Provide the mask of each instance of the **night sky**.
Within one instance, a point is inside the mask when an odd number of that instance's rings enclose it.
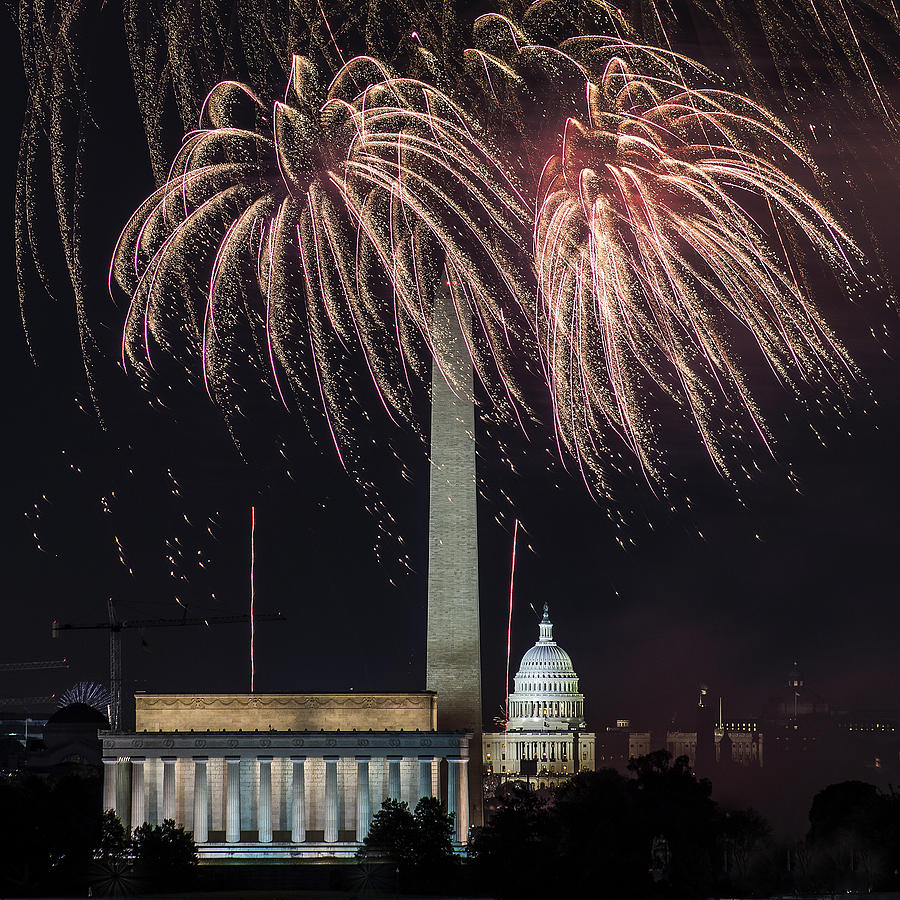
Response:
[[[11,212],[24,83],[16,66],[6,97],[4,358],[6,365],[5,627],[0,630],[0,661],[69,658],[69,671],[1,675],[0,696],[19,697],[62,691],[75,680],[108,680],[105,632],[84,632],[50,640],[50,622],[103,622],[108,596],[116,597],[122,618],[179,618],[186,604],[191,615],[230,615],[249,610],[249,508],[256,505],[256,605],[259,612],[283,612],[285,621],[258,625],[256,688],[261,691],[423,689],[428,469],[422,445],[378,414],[359,426],[370,447],[365,467],[390,518],[343,472],[312,411],[310,425],[267,408],[249,426],[243,457],[203,395],[173,397],[160,409],[117,368],[119,311],[105,293],[106,267],[118,231],[153,184],[128,84],[114,3],[102,14],[93,77],[106,85],[95,112],[98,130],[86,180],[91,202],[82,224],[99,362],[94,370],[106,429],[93,411],[76,335],[72,302],[62,289],[54,302],[36,290],[31,301],[31,359],[16,301]],[[627,474],[615,485],[628,527],[617,531],[577,478],[518,447],[519,475],[510,474],[483,431],[479,474],[487,489],[479,521],[484,709],[487,723],[503,703],[507,601],[513,515],[523,523],[513,617],[513,665],[537,637],[537,610],[548,600],[558,642],[572,655],[594,728],[622,715],[653,728],[677,718],[689,726],[699,683],[723,698],[727,719],[759,714],[797,659],[809,686],[842,708],[900,707],[900,606],[898,599],[900,396],[896,318],[875,292],[855,305],[824,286],[817,301],[865,375],[856,392],[842,401],[840,413],[813,414],[777,388],[766,371],[753,372],[753,386],[777,439],[777,460],[763,460],[757,477],[738,485],[744,506],[685,434],[669,431],[677,511]],[[134,689],[153,691],[240,691],[249,688],[248,628],[232,625],[212,629],[136,629],[126,636],[126,676]],[[864,207],[895,279],[900,280],[900,262],[895,251],[897,186],[885,159],[893,152],[877,123],[864,123],[848,139],[857,157],[856,187],[842,210],[855,226]],[[814,149],[819,164],[838,182],[840,160],[824,137]],[[64,285],[60,260],[51,254],[50,267]],[[6,29],[6,52],[16,52],[12,29]],[[412,475],[402,478],[396,452]]]

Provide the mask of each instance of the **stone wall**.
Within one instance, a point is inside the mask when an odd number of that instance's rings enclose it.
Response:
[[[135,694],[136,731],[283,731],[347,731],[351,730],[432,731],[437,728],[436,695],[432,692],[411,693],[238,694]]]

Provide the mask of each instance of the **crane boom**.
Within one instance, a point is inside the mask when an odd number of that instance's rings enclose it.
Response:
[[[34,696],[30,697],[0,697],[0,707],[13,707],[39,705],[54,705],[57,699],[53,696]]]
[[[119,618],[114,602],[110,597],[108,603],[108,621],[101,623],[67,623],[61,624],[55,619],[51,625],[51,638],[58,638],[63,631],[93,630],[105,630],[109,632],[110,691],[112,695],[112,702],[110,706],[110,725],[112,730],[116,731],[120,730],[124,680],[123,676],[124,660],[122,641],[122,633],[125,629],[187,626],[189,627],[247,623],[251,621],[251,616],[246,614],[227,616],[186,616],[176,619],[157,618],[153,619],[125,620]],[[284,619],[280,613],[273,614],[258,614],[252,618],[256,621],[278,621]]]
[[[60,660],[42,661],[14,662],[10,662],[0,663],[0,671],[22,671],[46,669],[69,668],[69,662],[65,659]]]
[[[89,630],[101,630],[120,631],[126,629],[154,627],[207,626],[225,624],[234,624],[247,623],[251,620],[249,614],[231,616],[185,617],[174,619],[166,619],[162,618],[135,620],[117,620],[113,623],[109,622],[95,623],[60,623],[55,619],[51,625],[51,637],[58,637],[60,631]],[[254,616],[255,621],[277,621],[285,619],[279,612],[274,614],[258,614]],[[4,664],[0,664],[0,669],[4,668]]]

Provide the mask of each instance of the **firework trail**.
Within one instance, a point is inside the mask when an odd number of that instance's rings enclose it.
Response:
[[[467,111],[423,81],[395,77],[369,56],[353,59],[325,89],[309,59],[295,56],[289,89],[270,114],[249,87],[230,81],[217,86],[203,105],[200,130],[189,134],[164,185],[133,215],[119,242],[110,273],[131,299],[123,336],[123,360],[148,382],[172,360],[198,381],[229,416],[241,367],[251,355],[286,409],[293,392],[321,404],[341,461],[353,440],[342,363],[350,348],[359,351],[388,415],[413,422],[410,399],[414,378],[424,382],[422,359],[433,357],[453,376],[432,310],[439,282],[446,284],[475,369],[499,408],[529,407],[518,374],[537,361],[551,399],[559,450],[574,459],[588,487],[606,496],[611,438],[631,449],[650,483],[662,482],[661,454],[649,398],[661,394],[683,409],[720,472],[739,468],[744,422],[769,447],[769,436],[750,392],[735,344],[747,333],[782,382],[831,379],[844,386],[855,370],[807,296],[799,250],[802,243],[844,275],[857,248],[810,192],[771,161],[780,157],[809,165],[782,125],[760,105],[733,92],[689,86],[707,73],[686,57],[646,47],[616,35],[568,40],[559,48],[533,43],[507,19],[492,14],[476,22],[474,46],[462,54],[483,110],[498,111],[512,95],[530,116],[518,131],[510,170],[534,174],[518,183],[494,162],[500,156],[475,125],[477,102]],[[518,265],[530,242],[533,267]],[[723,425],[722,408],[734,410],[735,422]],[[547,156],[548,135],[558,148]]]
[[[630,447],[652,483],[662,478],[655,419],[657,393],[682,406],[720,470],[733,470],[743,435],[719,413],[729,403],[765,442],[769,438],[750,394],[737,348],[746,332],[782,381],[846,377],[853,370],[806,295],[801,246],[843,271],[854,246],[808,190],[781,169],[806,164],[801,148],[763,107],[736,94],[690,86],[703,72],[686,57],[636,44],[624,15],[605,3],[509,5],[522,27],[499,15],[483,16],[473,26],[468,49],[451,58],[461,33],[452,2],[427,8],[404,37],[413,7],[389,26],[366,5],[320,5],[316,0],[265,30],[262,6],[203,19],[194,4],[160,19],[140,3],[126,6],[132,63],[155,169],[163,183],[130,220],[116,249],[110,276],[129,301],[122,341],[122,362],[146,384],[187,382],[206,391],[231,423],[249,415],[246,382],[261,378],[274,401],[291,410],[321,408],[339,457],[354,469],[354,427],[347,410],[357,397],[353,356],[359,359],[390,418],[414,423],[411,396],[427,382],[428,360],[444,358],[440,325],[431,319],[435,291],[447,285],[478,377],[493,404],[509,422],[536,404],[522,384],[542,372],[560,450],[574,458],[587,484],[603,493],[612,443]],[[327,85],[310,57],[293,56],[287,90],[273,103],[280,45],[307,46],[329,71],[343,48],[377,47],[421,77],[400,77],[371,57],[353,57]],[[199,113],[200,124],[167,167],[160,113],[170,89],[184,118]],[[39,81],[68,20],[40,37],[43,20],[20,16],[31,46],[29,83]],[[22,259],[38,245],[29,206],[42,163],[25,153],[19,203]],[[236,80],[224,80],[203,100],[197,92],[203,79],[238,71],[255,73],[254,90]],[[80,96],[78,68],[72,63],[48,93],[52,97]],[[77,206],[63,197],[57,204],[73,237],[71,258],[77,262]],[[73,157],[71,142],[55,151],[58,182]],[[37,91],[34,129],[55,101]],[[83,342],[90,345],[89,315],[81,311]],[[609,35],[564,40],[585,31]],[[234,40],[237,20],[246,38]]]
[[[122,30],[156,183],[165,182],[173,148],[165,111],[176,109],[186,129],[196,123],[208,86],[229,77],[252,83],[260,96],[273,97],[283,83],[292,53],[308,53],[328,71],[335,71],[345,58],[365,52],[436,83],[457,99],[466,92],[456,77],[457,52],[472,35],[467,5],[451,0],[396,0],[388,6],[381,0],[298,0],[281,9],[259,0],[209,5],[195,0],[162,6],[144,0],[127,0],[121,6]],[[769,96],[776,83],[798,126],[806,133],[811,99],[835,97],[834,83],[859,116],[872,114],[893,126],[899,121],[890,95],[900,69],[897,47],[900,21],[895,0],[761,0],[755,4],[698,0],[639,0],[622,11],[601,0],[539,0],[531,4],[515,0],[500,0],[496,6],[540,43],[552,45],[576,34],[609,34],[635,37],[670,50],[689,40],[704,46],[714,34],[736,55],[756,99]],[[74,300],[82,357],[96,404],[101,374],[93,372],[106,350],[97,344],[98,311],[91,305],[92,277],[85,264],[80,218],[85,199],[84,162],[99,140],[93,114],[98,92],[91,62],[97,55],[104,17],[117,14],[96,0],[70,2],[19,0],[17,22],[29,91],[20,151],[16,206],[16,247],[20,297],[26,329],[42,294]],[[774,62],[774,82],[753,59],[763,43]],[[55,217],[62,244],[64,277],[61,273],[50,219]],[[830,133],[838,142],[844,125],[837,125]]]
[[[770,53],[774,78],[795,121],[802,122],[807,116],[804,109],[810,94],[826,95],[834,102],[836,89],[848,110],[861,119],[873,117],[881,120],[894,135],[900,123],[891,88],[900,73],[900,16],[894,0],[790,0],[780,3],[710,3],[705,0],[691,0],[690,6],[696,18],[721,35],[738,60],[757,97],[767,94],[770,83],[754,60],[755,44],[762,40]],[[678,34],[677,24],[664,5],[648,0],[642,20],[643,32],[648,40]]]
[[[95,682],[82,681],[77,683],[66,690],[58,697],[57,706],[61,709],[74,704],[81,704],[89,706],[106,715],[109,715],[109,708],[112,701],[112,695],[110,691],[105,685]]]
[[[685,410],[718,470],[729,474],[741,464],[737,448],[746,440],[735,424],[723,427],[722,406],[733,408],[768,447],[768,435],[745,380],[745,367],[734,347],[747,334],[783,383],[796,387],[800,381],[835,381],[843,391],[855,370],[808,297],[799,252],[803,244],[838,274],[850,278],[855,245],[813,195],[772,161],[808,168],[809,162],[778,120],[755,102],[732,92],[688,86],[705,73],[695,62],[614,36],[568,40],[559,48],[530,44],[523,33],[500,17],[487,16],[477,26],[478,45],[470,55],[472,74],[484,73],[483,99],[519,93],[522,106],[541,84],[544,120],[557,130],[557,152],[540,156],[540,145],[526,149],[540,175],[534,185],[533,253],[538,288],[534,316],[559,442],[574,457],[587,484],[602,489],[611,433],[633,450],[650,482],[660,481],[661,468],[650,397],[659,391]]]
[[[165,184],[142,205],[125,228],[115,253],[110,276],[128,295],[130,304],[123,335],[123,362],[149,382],[161,361],[175,360],[229,415],[237,372],[247,363],[249,333],[258,367],[266,372],[274,397],[290,408],[291,389],[323,406],[339,456],[352,438],[345,416],[347,381],[341,363],[351,349],[359,351],[387,414],[410,420],[409,393],[414,381],[426,378],[425,355],[444,362],[448,349],[430,320],[435,290],[445,282],[478,375],[499,403],[520,402],[512,364],[528,331],[516,311],[526,308],[522,273],[515,260],[530,219],[526,203],[494,159],[496,151],[477,136],[474,125],[447,96],[421,81],[394,77],[371,57],[354,58],[325,88],[308,58],[295,57],[287,93],[268,110],[248,87],[231,81],[216,86],[204,104],[200,129],[188,135]]]
[[[552,0],[536,0],[515,20],[543,42],[556,44],[569,37],[610,33],[608,22],[617,17],[627,22],[627,32],[616,33],[671,52],[689,45],[694,53],[702,52],[709,64],[735,63],[740,77],[756,99],[774,100],[788,110],[795,124],[806,126],[815,97],[827,97],[832,113],[838,103],[860,121],[874,117],[896,135],[900,120],[891,92],[900,72],[900,13],[894,0],[789,0],[742,3],[731,0],[642,0],[629,4],[624,15],[602,0],[581,0],[572,4]]]
[[[250,648],[250,693],[254,693],[255,677],[255,525],[256,521],[255,512],[255,506],[251,506],[250,527]]]

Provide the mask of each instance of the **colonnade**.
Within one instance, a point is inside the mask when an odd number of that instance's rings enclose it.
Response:
[[[455,815],[457,843],[468,840],[468,754],[443,755],[330,754],[301,755],[246,752],[220,755],[104,755],[104,809],[112,809],[129,828],[170,818],[183,825],[189,814],[195,842],[200,846],[213,840],[233,845],[245,841],[271,844],[279,830],[279,840],[294,843],[364,841],[375,809],[380,807],[386,780],[386,796],[399,800],[433,796],[439,783],[438,768],[441,758],[447,759],[447,811]],[[278,768],[278,822],[273,821],[273,762]],[[371,767],[376,761],[380,787],[373,782]],[[324,828],[312,829],[311,818]],[[352,835],[344,826],[347,819],[352,826]],[[211,811],[216,809],[216,823],[211,822]],[[350,794],[355,794],[351,812]]]
[[[583,717],[583,701],[578,699],[566,700],[521,700],[510,697],[510,718],[555,718],[570,719]]]

